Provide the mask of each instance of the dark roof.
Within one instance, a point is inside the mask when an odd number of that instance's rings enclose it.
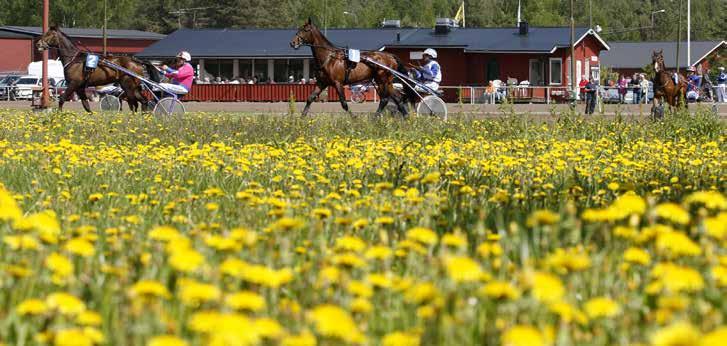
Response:
[[[518,28],[457,28],[446,34],[436,34],[431,30],[418,30],[412,34],[402,38],[401,41],[387,44],[392,47],[461,47],[470,52],[540,52],[547,53],[561,47],[570,47],[570,28],[564,27],[531,27],[526,35],[518,35]],[[575,32],[576,40],[578,40],[588,33],[594,33],[587,28],[576,28]]]
[[[352,29],[328,29],[326,35],[336,46],[368,50],[378,50],[385,47],[461,47],[468,51],[479,52],[551,52],[560,47],[569,47],[569,28],[559,27],[531,27],[527,36],[517,36],[517,28],[456,28],[446,35],[435,35],[432,28],[420,29],[408,28]],[[305,47],[298,50],[291,48],[289,44],[296,32],[296,29],[180,29],[148,47],[136,56],[151,58],[169,57],[175,55],[181,50],[188,50],[193,57],[206,58],[235,58],[278,57],[301,58],[310,56],[310,50]],[[600,39],[594,32],[585,28],[576,28],[576,39],[579,40],[589,33]],[[606,50],[609,47],[601,40]],[[397,42],[397,32],[400,38]]]
[[[666,68],[676,68],[676,41],[667,42],[663,41],[657,42],[610,42],[611,50],[607,51],[601,53],[600,57],[602,65],[617,69],[622,68],[641,68],[652,62],[652,51],[663,50]],[[725,41],[691,41],[691,61],[693,65],[697,64],[707,55],[721,45],[727,44]],[[687,49],[686,42],[681,42],[680,47],[680,67],[687,67]]]
[[[107,32],[107,37],[111,39],[153,40],[159,40],[167,36],[158,33],[135,30],[129,30],[109,29]],[[71,37],[78,38],[103,38],[103,31],[99,28],[61,28],[62,32]],[[20,34],[26,34],[34,36],[40,36],[43,32],[41,27],[15,26],[0,26],[0,32],[10,32]]]
[[[291,29],[181,29],[172,33],[165,38],[151,45],[138,54],[139,57],[167,57],[176,55],[180,50],[188,50],[193,57],[208,58],[255,57],[310,57],[310,49],[303,47],[297,50],[293,49],[289,44],[297,30]],[[327,34],[328,39],[337,46],[368,50],[379,50],[386,42],[395,40],[397,31],[403,34],[416,29],[328,29]]]
[[[28,34],[20,33],[9,31],[3,31],[1,26],[0,28],[0,38],[22,39],[31,39],[35,36]]]

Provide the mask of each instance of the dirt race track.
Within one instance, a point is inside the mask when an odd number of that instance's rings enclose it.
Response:
[[[289,113],[290,105],[286,102],[271,103],[229,102],[185,102],[185,107],[188,112],[229,112],[252,113],[266,113],[285,114]],[[489,117],[496,117],[510,112],[507,108],[500,105],[480,104],[470,105],[448,104],[448,110],[451,115],[461,114],[478,115]],[[511,106],[515,113],[542,116],[546,116],[552,113],[560,113],[568,109],[568,105],[562,104],[516,104]],[[618,114],[643,117],[649,116],[650,105],[627,105],[609,104],[604,106],[603,115],[612,116]],[[342,113],[343,111],[339,103],[335,102],[319,103],[312,104],[311,115],[322,114]],[[348,103],[353,113],[374,113],[378,104],[372,103],[354,104]],[[30,109],[30,101],[0,101],[0,109]],[[83,110],[81,102],[69,102],[64,105],[64,109],[71,110]],[[727,119],[727,104],[724,103],[716,106],[717,111],[721,118]],[[695,111],[700,108],[709,110],[713,108],[713,104],[701,104],[697,105],[690,105],[690,111]],[[295,104],[297,113],[302,111],[304,104],[299,102]],[[99,108],[98,103],[91,102],[92,109],[97,112]],[[579,112],[584,112],[584,106],[579,103],[578,108]]]

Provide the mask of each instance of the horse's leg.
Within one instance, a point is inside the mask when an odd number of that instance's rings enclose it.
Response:
[[[317,83],[313,91],[309,96],[306,102],[306,104],[302,112],[302,116],[307,116],[308,113],[311,105],[320,94],[321,92],[327,88],[327,86],[322,86],[318,84]]]
[[[58,101],[59,103],[59,111],[63,111],[63,106],[66,100],[69,99],[76,90],[78,86],[74,83],[69,83],[69,84],[65,90],[62,95],[61,94]]]
[[[402,117],[406,118],[408,115],[408,110],[406,109],[406,105],[404,101],[402,96],[396,91],[392,83],[389,83],[387,87],[390,97],[395,103],[398,109],[402,116]]]
[[[377,116],[381,116],[389,101],[390,96],[389,95],[388,91],[385,85],[381,84],[378,84],[377,90],[379,94],[380,100],[380,102],[377,110],[375,114]]]
[[[88,101],[88,96],[87,98],[85,87],[79,87],[76,91],[76,95],[78,96],[82,103],[83,107],[84,108],[86,112],[91,113],[92,111],[90,105]]]
[[[340,82],[335,82],[334,86],[338,94],[339,100],[343,109],[351,116],[353,116],[353,115],[349,109],[348,105],[345,98],[345,92],[343,86]]]

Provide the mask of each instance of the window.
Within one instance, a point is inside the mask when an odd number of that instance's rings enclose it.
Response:
[[[205,61],[205,72],[214,78],[219,76],[221,80],[229,79],[233,78],[233,60],[224,60],[210,59]]]
[[[296,82],[299,82],[304,76],[304,59],[293,59],[289,60],[289,75],[293,76]]]
[[[258,79],[259,82],[266,82],[268,79],[268,63],[267,59],[255,59],[254,62],[254,74]]]
[[[274,62],[274,81],[277,83],[287,83],[289,74],[288,73],[288,59],[276,59]]]
[[[499,64],[497,60],[493,59],[492,59],[488,61],[487,65],[487,69],[486,73],[488,82],[491,81],[495,80],[500,79]]]
[[[529,79],[530,85],[544,85],[544,65],[543,61],[536,59],[529,59]]]
[[[552,85],[562,85],[562,58],[549,58],[549,83]]]
[[[238,68],[239,76],[237,77],[241,77],[247,80],[251,79],[253,75],[253,61],[249,59],[242,59],[238,61]]]

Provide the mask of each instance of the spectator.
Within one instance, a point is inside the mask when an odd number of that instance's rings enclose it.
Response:
[[[240,84],[240,82],[239,78],[236,78],[232,80],[228,83],[231,84]]]
[[[641,96],[644,101],[644,103],[648,103],[649,102],[648,97],[649,88],[650,88],[649,82],[646,77],[643,73],[640,76],[640,80]]]
[[[588,83],[589,82],[588,79],[586,75],[582,75],[582,78],[580,82],[579,81],[580,94],[582,99],[585,100],[586,96],[586,92],[585,87]]]
[[[696,71],[694,67],[688,67],[687,72],[688,70],[688,75],[687,79],[688,83],[687,90],[687,100],[692,101],[697,101],[699,97],[699,90],[701,86],[701,76],[697,75],[695,71]]]
[[[596,101],[596,93],[598,86],[591,80],[586,80],[587,82],[584,87],[585,97],[585,114],[589,115],[594,113]]]
[[[639,104],[641,100],[641,90],[640,79],[640,75],[635,73],[632,78],[631,82],[631,86],[633,91],[633,104]]]
[[[625,98],[627,91],[628,86],[628,82],[627,81],[623,75],[621,75],[619,80],[618,81],[619,102],[619,103],[624,104],[625,102]]]
[[[485,98],[485,102],[490,103],[495,103],[496,93],[496,91],[493,84],[493,81],[489,81],[488,85],[485,89],[485,93],[484,94]]]
[[[288,78],[288,83],[293,84],[295,83],[295,79],[291,74]]]
[[[725,67],[718,67],[719,73],[717,77],[717,94],[718,102],[722,103],[727,102],[727,74],[725,71]]]

